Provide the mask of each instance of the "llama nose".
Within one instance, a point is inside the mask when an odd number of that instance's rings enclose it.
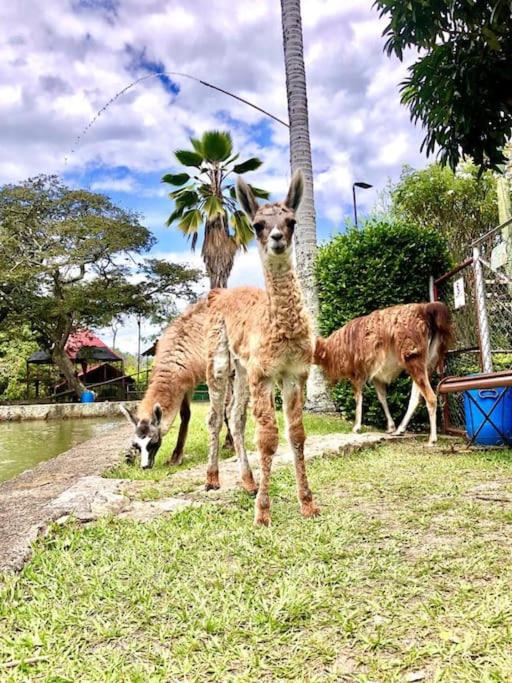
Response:
[[[283,234],[280,230],[276,229],[275,229],[271,232],[270,237],[276,242],[280,242],[283,238]]]

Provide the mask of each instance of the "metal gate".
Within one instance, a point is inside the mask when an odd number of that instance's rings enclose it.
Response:
[[[512,219],[485,234],[470,245],[471,251],[467,259],[448,272],[431,283],[431,299],[445,302],[451,310],[455,329],[455,345],[447,355],[444,374],[461,376],[483,372],[492,372],[512,369]],[[465,428],[463,398],[461,394],[451,394],[443,398],[444,429],[448,432],[461,432]]]

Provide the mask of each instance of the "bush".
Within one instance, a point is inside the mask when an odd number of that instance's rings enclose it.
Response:
[[[374,310],[397,304],[428,301],[428,284],[430,275],[437,277],[450,268],[450,262],[444,238],[433,230],[384,218],[369,220],[361,230],[350,229],[319,248],[316,263],[316,275],[320,305],[320,333],[326,336],[355,317],[368,314]],[[406,409],[411,386],[409,378],[400,377],[390,386],[389,399],[390,410],[397,421]],[[373,389],[365,389],[363,415],[365,422],[385,427],[384,414]],[[354,418],[354,402],[350,385],[344,382],[334,388],[333,397],[338,408],[347,418]],[[418,425],[428,420],[426,410],[418,411],[414,425]]]

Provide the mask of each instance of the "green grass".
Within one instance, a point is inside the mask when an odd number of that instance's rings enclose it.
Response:
[[[38,542],[33,559],[17,577],[6,576],[0,594],[0,679],[7,681],[169,681],[198,682],[300,681],[317,683],[329,681],[379,682],[404,681],[414,674],[425,676],[420,680],[444,682],[509,682],[512,678],[512,562],[512,451],[453,455],[441,448],[431,452],[414,442],[402,442],[340,458],[316,460],[309,464],[310,481],[323,510],[319,518],[304,521],[298,514],[292,470],[275,471],[272,485],[273,525],[270,529],[252,528],[253,500],[238,492],[230,504],[205,504],[146,524],[108,519],[85,527],[65,525]],[[6,669],[1,662],[35,657],[43,659]]]
[[[190,467],[206,462],[208,449],[208,434],[206,426],[208,403],[199,403],[192,404],[192,414],[185,451],[183,466],[171,466],[167,464],[175,445],[180,421],[176,420],[174,425],[164,439],[156,459],[154,468],[150,470],[141,470],[138,464],[131,465],[123,464],[107,472],[105,476],[116,478],[159,480],[164,479],[186,467]],[[307,434],[326,434],[334,432],[345,432],[350,431],[350,426],[338,416],[325,416],[310,414],[304,414],[304,421]],[[254,435],[254,422],[250,414],[247,421],[246,438],[246,445],[249,450],[255,450]],[[284,427],[283,414],[278,410],[277,415],[281,444],[286,441]],[[221,454],[222,458],[234,456],[232,452],[223,450]],[[225,436],[225,426],[221,434],[221,444]]]

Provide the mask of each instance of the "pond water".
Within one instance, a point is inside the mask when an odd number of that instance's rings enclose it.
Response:
[[[0,422],[0,481],[7,480],[24,471],[69,449],[78,444],[103,433],[121,424],[124,418],[110,417],[106,418],[71,419],[42,421]]]

